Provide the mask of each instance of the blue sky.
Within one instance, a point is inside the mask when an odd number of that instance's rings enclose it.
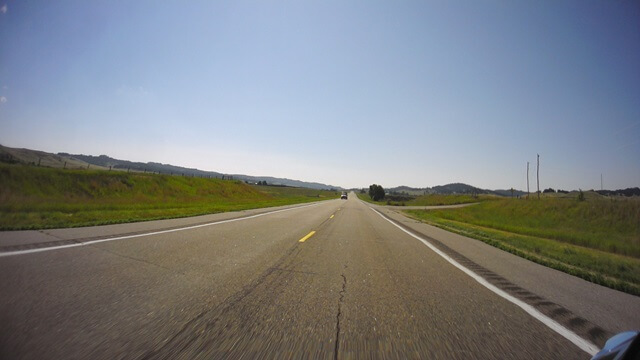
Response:
[[[602,172],[606,189],[640,186],[640,3],[633,1],[272,1],[58,1],[0,0],[0,145],[114,157],[138,161],[153,161],[228,173],[277,176],[360,188],[376,182],[386,187],[405,185],[424,187],[460,181],[484,188],[526,188],[526,162],[531,162],[531,181],[534,185],[536,152],[541,156],[540,187],[598,189]]]

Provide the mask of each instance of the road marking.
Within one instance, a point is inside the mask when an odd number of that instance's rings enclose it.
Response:
[[[150,236],[174,232],[189,230],[204,227],[252,219],[264,216],[298,209],[320,205],[322,203],[316,203],[314,204],[306,205],[272,211],[249,216],[219,221],[196,225],[173,229],[152,232],[132,235],[101,239],[64,245],[24,250],[4,252],[0,252],[0,257],[14,256],[61,249],[95,244],[97,243],[121,240]]]
[[[330,217],[330,219],[334,218],[334,214],[333,213]]]
[[[571,342],[585,352],[593,356],[601,350],[598,347],[589,341],[581,337],[554,320],[545,315],[532,306],[512,296],[500,289],[490,283],[482,277],[459,263],[426,240],[416,235],[390,220],[376,210],[370,207],[378,215],[407,234],[420,241],[437,254],[472,278],[479,283],[496,294],[521,308],[530,315],[544,324]]]
[[[304,242],[310,238],[316,233],[315,231],[311,231],[311,232],[301,239],[300,238],[299,242]]]

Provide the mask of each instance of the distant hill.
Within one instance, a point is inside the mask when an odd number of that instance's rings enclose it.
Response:
[[[58,154],[54,154],[41,151],[26,149],[11,148],[0,145],[0,161],[7,163],[18,163],[43,166],[48,167],[59,168],[78,169],[82,168],[86,169],[90,164],[81,160]],[[93,166],[92,169],[103,169],[105,168]]]
[[[490,190],[480,189],[473,186],[461,183],[450,183],[452,184],[440,185],[429,188],[430,187],[422,188],[414,188],[406,186],[401,186],[387,189],[387,192],[394,193],[414,195],[433,194],[494,194],[494,192]]]
[[[386,189],[387,192],[394,195],[408,195],[417,196],[425,194],[489,194],[508,197],[513,196],[526,196],[527,192],[520,190],[514,190],[512,195],[511,189],[506,189],[490,190],[477,188],[473,186],[461,183],[453,183],[451,184],[436,186],[429,188],[414,188],[406,186],[402,186]],[[593,192],[603,196],[640,196],[640,188],[635,187],[626,189],[612,190],[598,190]],[[567,191],[559,190],[558,193],[573,194],[578,192],[574,189],[571,193]],[[533,191],[529,194],[533,196],[537,193]]]
[[[166,164],[151,162],[144,163],[112,158],[106,155],[95,156],[91,155],[62,153],[54,154],[36,150],[11,148],[0,145],[0,162],[29,164],[49,167],[74,169],[85,168],[105,170],[113,169],[138,172],[148,172],[189,176],[233,179],[255,183],[259,181],[265,181],[270,185],[274,185],[309,188],[314,189],[343,189],[340,187],[314,182],[308,182],[290,179],[265,176],[254,176],[238,174],[225,174],[213,171],[207,171]]]
[[[454,183],[445,185],[431,187],[431,191],[438,194],[489,194],[493,192],[486,190],[480,189],[473,186],[461,183]]]
[[[266,176],[257,176],[241,175],[235,174],[231,176],[235,179],[239,179],[243,181],[247,181],[251,183],[256,183],[259,181],[265,181],[271,185],[280,185],[296,187],[300,187],[323,190],[342,190],[342,187],[329,185],[324,184],[315,182],[307,182],[285,178],[278,178]]]
[[[614,195],[621,196],[640,196],[640,188],[636,187],[632,188],[631,188],[616,190],[615,191],[609,190],[600,190],[594,191],[597,193],[604,196],[610,196]]]
[[[399,194],[405,194],[409,195],[416,196],[424,195],[425,193],[429,193],[430,189],[428,188],[414,188],[406,186],[398,186],[398,187],[386,189],[388,193]]]
[[[391,193],[415,195],[432,194],[489,194],[503,196],[512,196],[511,190],[494,190],[482,189],[463,183],[452,183],[449,184],[423,188],[414,188],[403,186],[387,189]],[[526,195],[526,192],[514,189],[513,196],[519,196]]]
[[[58,155],[75,159],[80,160],[87,163],[105,168],[110,168],[122,170],[141,172],[149,172],[167,174],[172,174],[190,176],[195,176],[199,177],[206,176],[222,178],[223,174],[216,172],[199,170],[194,168],[187,168],[166,164],[151,162],[144,163],[142,162],[134,162],[126,160],[117,159],[104,155],[97,156],[78,154],[59,153]]]
[[[512,196],[512,194],[510,189],[499,189],[497,190],[493,190],[492,193],[503,196]],[[513,196],[526,196],[527,192],[519,190],[514,189]],[[534,192],[531,192],[531,194],[535,194],[535,190]]]

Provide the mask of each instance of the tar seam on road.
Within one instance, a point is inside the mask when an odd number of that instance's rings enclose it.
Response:
[[[462,265],[452,258],[421,237],[414,234],[392,221],[376,210],[370,207],[378,215],[410,236],[420,241],[441,257],[462,271],[476,281],[494,293],[519,307],[527,313],[545,325],[571,342],[585,352],[593,356],[601,350],[597,346],[573,332],[554,320],[540,312],[536,308],[509,294],[490,283],[482,277],[466,267]]]
[[[249,216],[219,221],[173,229],[152,232],[132,235],[108,238],[95,240],[84,242],[78,242],[70,244],[50,247],[39,248],[26,250],[6,252],[0,252],[0,257],[13,256],[61,249],[89,245],[104,242],[129,239],[134,238],[150,236],[193,229],[204,227],[223,224],[233,222],[247,220],[259,217],[287,211],[320,205],[320,203],[300,206],[267,212]]]
[[[334,353],[334,359],[337,360],[338,358],[339,349],[340,331],[341,333],[340,324],[340,320],[342,316],[342,305],[344,301],[344,297],[346,290],[346,286],[347,280],[345,275],[341,274],[343,279],[342,288],[339,294],[338,312],[336,316],[336,333]]]

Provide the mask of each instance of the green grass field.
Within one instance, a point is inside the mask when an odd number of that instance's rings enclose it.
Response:
[[[338,198],[340,193],[336,192],[298,188],[248,185],[239,181],[135,173],[83,170],[66,170],[29,166],[0,164],[0,230],[33,229],[86,226],[191,216],[214,213],[284,205]]]
[[[471,203],[481,202],[499,199],[497,196],[485,195],[481,195],[475,196],[464,194],[449,195],[431,194],[410,197],[406,200],[394,200],[385,198],[381,201],[373,201],[368,194],[357,193],[358,197],[362,200],[375,204],[381,205],[404,206],[428,206],[449,205],[453,205]]]
[[[548,197],[530,200],[505,198],[464,208],[435,210],[405,210],[410,216],[451,231],[479,239],[498,247],[543,264],[584,278],[597,283],[640,295],[640,199],[606,198],[591,196],[585,201],[578,201],[574,198]]]

